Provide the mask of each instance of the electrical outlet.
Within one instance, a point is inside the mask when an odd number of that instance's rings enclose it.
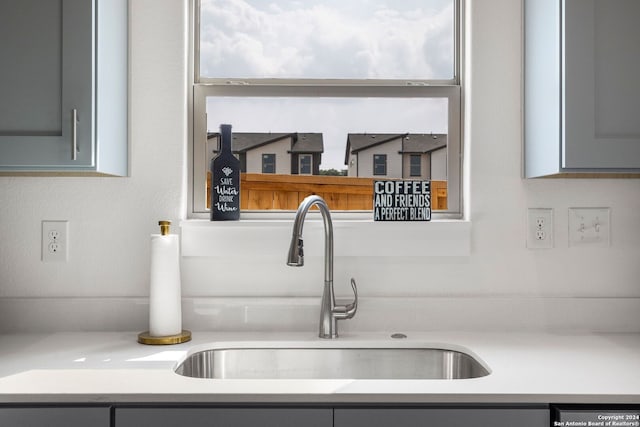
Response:
[[[553,209],[547,208],[528,208],[527,225],[527,248],[534,249],[544,249],[553,248]]]
[[[68,221],[45,221],[42,221],[42,262],[68,262]]]

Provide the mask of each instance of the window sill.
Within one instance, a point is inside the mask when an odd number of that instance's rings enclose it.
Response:
[[[397,257],[470,256],[471,222],[460,220],[442,220],[427,222],[375,222],[371,220],[363,220],[341,219],[333,217],[334,235],[334,255],[345,257],[376,256]],[[278,255],[285,256],[291,239],[293,216],[291,218],[271,219],[244,219],[237,221],[212,222],[198,219],[181,221],[182,257],[240,256],[244,257]],[[323,224],[319,213],[310,213],[304,225],[305,251],[305,256],[323,256]]]

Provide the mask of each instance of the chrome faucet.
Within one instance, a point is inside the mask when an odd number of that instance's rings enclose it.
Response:
[[[324,274],[324,285],[320,313],[319,338],[338,338],[337,320],[351,318],[356,314],[358,300],[357,289],[355,280],[351,278],[351,284],[355,297],[352,303],[345,305],[337,305],[335,301],[333,282],[333,228],[329,209],[324,199],[316,195],[312,195],[305,198],[299,206],[294,220],[292,238],[287,260],[287,266],[304,266],[304,261],[302,231],[305,217],[308,211],[313,205],[317,205],[322,215],[325,235]]]

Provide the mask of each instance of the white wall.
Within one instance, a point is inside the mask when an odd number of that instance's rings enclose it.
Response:
[[[399,138],[385,143],[361,150],[357,154],[357,163],[358,167],[357,172],[357,177],[402,178],[402,155],[398,153],[402,151],[402,139]],[[386,155],[387,159],[387,166],[386,175],[382,176],[374,175],[373,170],[373,162],[374,156],[379,154]]]
[[[0,296],[131,296],[148,294],[149,234],[157,230],[158,219],[170,219],[178,223],[185,211],[186,161],[186,35],[181,31],[186,25],[185,0],[132,0],[130,8],[131,71],[130,92],[130,120],[131,178],[37,177],[0,177],[0,284]],[[69,220],[69,262],[65,264],[47,264],[40,261],[40,224],[43,219]]]
[[[347,166],[348,168],[348,176],[352,177],[357,176],[358,168],[358,158],[357,154],[351,154],[350,152],[349,157],[349,162]]]
[[[440,149],[430,153],[429,160],[430,165],[431,169],[431,180],[447,180],[447,153],[446,149]]]
[[[521,180],[522,125],[521,2],[510,0],[471,0],[470,45],[470,84],[467,93],[468,198],[465,202],[472,225],[471,257],[419,258],[346,257],[336,259],[336,279],[343,294],[349,276],[358,277],[361,298],[379,301],[407,297],[414,301],[447,301],[448,307],[467,307],[470,298],[476,308],[502,298],[568,299],[569,303],[583,297],[602,297],[603,305],[640,298],[640,180],[564,180]],[[186,209],[186,67],[185,0],[131,0],[131,178],[0,177],[0,295],[8,306],[23,297],[90,297],[97,308],[102,297],[144,297],[148,294],[149,234],[157,230],[157,219],[181,220]],[[221,259],[189,258],[183,264],[183,295],[190,296],[319,296],[322,266],[312,262],[297,270],[284,267],[285,252],[262,257]],[[611,208],[612,246],[605,249],[567,248],[567,208],[571,206],[606,206]],[[40,222],[44,219],[70,220],[70,261],[65,264],[47,264],[40,262]],[[526,207],[554,207],[556,248],[549,250],[526,250],[525,245]],[[202,327],[206,313],[195,303],[188,308],[201,323],[190,327]],[[505,318],[518,319],[522,313],[503,303]],[[400,310],[386,314],[388,320],[414,317]],[[640,327],[638,310],[622,321]],[[124,315],[116,310],[104,313],[105,318],[118,318]],[[120,327],[136,330],[140,325],[123,323]],[[416,328],[439,327],[435,325],[416,324]],[[229,268],[227,272],[217,269],[221,264]],[[245,316],[238,322],[252,321]]]
[[[275,158],[276,174],[291,174],[291,155],[289,152],[291,149],[291,138],[289,137],[276,141],[248,151],[246,155],[247,167],[247,173],[262,173],[262,154],[275,154]]]

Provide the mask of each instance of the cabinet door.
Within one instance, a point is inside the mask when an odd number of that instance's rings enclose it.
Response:
[[[90,0],[3,0],[0,4],[0,57],[2,61],[0,72],[0,167],[33,169],[63,166],[69,169],[93,165],[93,86],[94,2]],[[75,157],[73,150],[75,140]]]
[[[485,427],[489,426],[494,427],[549,427],[549,409],[515,409],[449,408],[444,409],[402,408],[396,409],[335,409],[334,422],[334,427],[467,427],[472,426]]]
[[[185,426],[196,427],[332,427],[333,423],[332,414],[332,409],[328,408],[187,408],[116,408],[115,415],[115,427],[181,427]]]
[[[102,408],[57,407],[56,408],[26,407],[14,408],[0,407],[0,426],[5,427],[85,427],[89,426],[94,427],[110,427],[110,408],[106,407]]]
[[[640,2],[636,0],[564,0],[564,66],[563,73],[564,95],[562,110],[564,119],[562,164],[563,168],[640,168],[640,86],[637,82],[640,70]]]

